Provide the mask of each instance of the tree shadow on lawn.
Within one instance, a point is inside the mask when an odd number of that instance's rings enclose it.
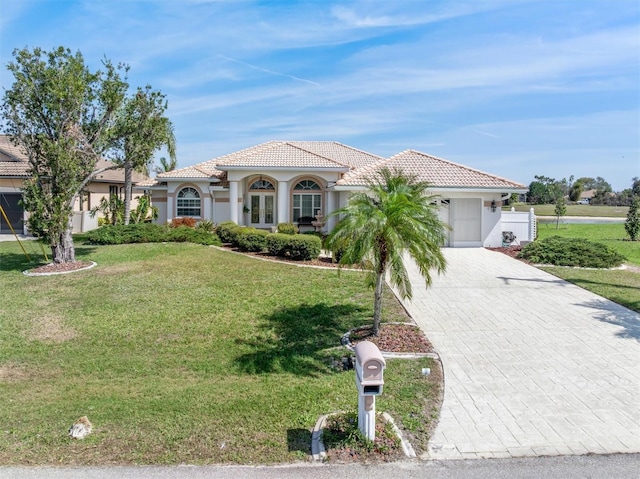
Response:
[[[299,375],[318,375],[327,373],[330,359],[326,349],[339,347],[342,335],[356,325],[360,325],[366,322],[365,308],[357,305],[329,305],[321,303],[314,305],[302,305],[298,307],[281,309],[265,316],[265,323],[261,328],[267,334],[257,334],[254,340],[237,340],[239,344],[251,346],[254,351],[242,355],[235,360],[241,371],[252,374],[283,372]]]
[[[593,300],[582,304],[582,306],[602,311],[594,316],[597,320],[618,326],[622,329],[616,333],[616,336],[623,338],[630,338],[640,342],[640,314],[630,310],[613,302],[602,300]]]
[[[312,435],[310,431],[306,429],[297,428],[295,429],[287,429],[287,444],[289,452],[294,452],[299,451],[303,453],[307,456],[311,454],[311,447]]]
[[[1,251],[0,255],[0,271],[23,271],[33,269],[48,263],[43,254],[41,245],[35,239],[28,242],[22,242],[29,257],[28,259],[20,248],[18,253]],[[96,247],[80,245],[75,246],[76,259],[81,259],[86,260],[96,249]],[[44,245],[44,249],[49,263],[52,263],[51,249],[49,245]]]
[[[0,271],[23,271],[42,265],[39,261],[33,261],[33,255],[30,262],[24,254],[25,253],[10,253],[2,252],[0,255]]]

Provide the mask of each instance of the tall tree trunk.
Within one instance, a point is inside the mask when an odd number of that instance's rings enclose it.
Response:
[[[75,249],[72,236],[72,231],[73,225],[72,220],[72,216],[70,216],[67,228],[57,236],[57,244],[51,244],[53,262],[57,264],[64,263],[71,263],[76,261],[75,256]]]
[[[124,192],[124,224],[128,225],[130,221],[130,217],[132,194],[132,174],[133,166],[130,161],[125,161],[124,166],[125,173]]]
[[[383,290],[386,271],[377,271],[377,273],[374,294],[374,307],[373,324],[373,328],[372,332],[374,336],[378,336],[379,332],[381,318]]]

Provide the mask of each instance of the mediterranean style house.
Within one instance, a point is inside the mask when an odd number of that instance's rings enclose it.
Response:
[[[27,156],[25,152],[11,143],[7,135],[0,135],[0,203],[11,225],[8,224],[4,216],[0,213],[0,234],[11,233],[11,227],[19,234],[27,234],[26,225],[26,213],[20,203],[23,183],[29,176],[29,165]],[[94,219],[89,215],[89,211],[100,203],[101,199],[116,196],[123,198],[124,194],[124,172],[121,168],[106,171],[96,176],[85,188],[81,196],[76,202],[74,208],[74,232],[84,232],[98,227],[98,215]],[[147,176],[133,172],[133,184],[148,180]],[[107,160],[100,160],[96,165],[96,170],[111,165]]]
[[[386,159],[333,141],[270,141],[265,143],[194,165],[159,174],[154,180],[137,184],[137,188],[151,192],[152,202],[159,210],[158,222],[164,223],[178,217],[188,217],[216,222],[228,221],[263,229],[273,229],[278,223],[293,222],[303,228],[330,231],[337,219],[323,220],[328,214],[345,205],[352,192],[367,190],[367,181],[381,168],[399,169],[429,183],[433,194],[438,196],[440,218],[450,226],[446,247],[474,247],[502,245],[501,205],[512,193],[525,193],[528,187],[519,183],[413,150],[408,150]]]

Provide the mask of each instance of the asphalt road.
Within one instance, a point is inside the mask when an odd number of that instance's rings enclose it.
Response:
[[[90,467],[68,468],[42,467],[0,467],[0,479],[128,479],[132,478],[157,479],[229,479],[233,478],[272,479],[288,478],[311,479],[387,479],[395,478],[410,479],[426,478],[433,479],[585,479],[638,479],[640,475],[640,454],[617,454],[609,455],[564,456],[506,459],[451,460],[447,461],[416,461],[377,465],[342,465],[314,464],[275,466],[208,466],[146,467]]]

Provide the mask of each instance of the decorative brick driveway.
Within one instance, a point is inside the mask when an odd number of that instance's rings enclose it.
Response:
[[[461,458],[600,453],[640,452],[640,315],[603,298],[502,254],[479,248],[468,249],[444,249],[449,265],[446,275],[434,278],[434,285],[427,290],[414,265],[409,266],[415,297],[405,305],[440,353],[445,369],[445,393],[440,422],[430,443],[428,458]]]

